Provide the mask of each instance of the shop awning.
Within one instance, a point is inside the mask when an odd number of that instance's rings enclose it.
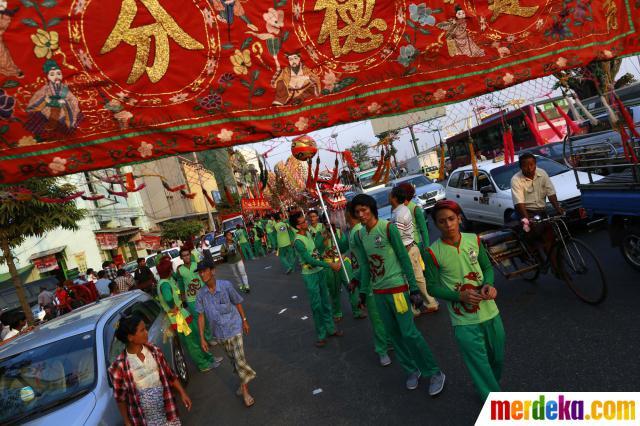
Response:
[[[52,255],[54,255],[65,250],[66,246],[66,245],[44,251],[33,254],[28,258],[28,261],[32,261],[35,259],[43,258]]]
[[[208,217],[206,212],[203,213],[192,213],[183,215],[173,216],[165,218],[155,221],[156,224],[158,224],[169,221],[176,220],[180,220],[197,218],[199,217],[204,218]],[[216,213],[212,212],[212,214],[216,214],[217,212]]]
[[[135,234],[140,231],[138,227],[119,227],[117,228],[110,228],[98,230],[94,231],[95,234],[114,234],[119,237]]]

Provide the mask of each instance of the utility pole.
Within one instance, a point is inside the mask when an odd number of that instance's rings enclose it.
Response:
[[[411,136],[414,149],[416,157],[418,156],[419,152],[418,146],[417,144],[417,140],[414,133],[412,125],[408,126]]]
[[[214,221],[208,201],[206,195],[205,197],[203,193],[204,203],[206,208],[210,230],[211,232],[215,231]],[[202,191],[205,191],[203,184],[201,173],[200,164],[199,165],[197,154],[193,151],[193,156],[196,169],[197,170],[199,183]]]

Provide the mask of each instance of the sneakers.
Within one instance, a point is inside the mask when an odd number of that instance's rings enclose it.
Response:
[[[315,346],[319,348],[321,348],[325,346],[327,342],[325,341],[327,340],[323,339],[315,342]]]
[[[406,382],[406,386],[408,390],[414,390],[418,387],[418,383],[421,376],[421,372],[420,373],[419,371],[411,373]]]
[[[214,357],[213,368],[218,368],[221,364],[223,360],[223,357]]]
[[[379,355],[379,361],[381,366],[384,367],[385,367],[391,364],[391,360],[387,353],[382,355]]]
[[[428,392],[430,396],[435,396],[439,394],[443,390],[446,376],[442,371],[438,372],[430,377],[429,392]]]

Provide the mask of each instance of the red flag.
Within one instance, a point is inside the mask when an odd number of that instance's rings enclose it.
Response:
[[[534,124],[531,119],[526,112],[523,111],[524,117],[524,119],[538,146],[541,146],[545,144],[545,140],[542,137],[538,130],[537,125]]]
[[[536,108],[538,112],[545,121],[550,127],[557,137],[561,139],[565,137],[564,136],[561,131],[557,128],[544,112],[538,107],[536,107]]]
[[[569,130],[571,135],[581,134],[582,130],[578,124],[570,118],[566,112],[556,103],[554,101],[554,105],[557,111],[564,119]]]

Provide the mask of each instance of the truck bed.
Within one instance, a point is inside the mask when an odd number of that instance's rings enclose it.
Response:
[[[628,169],[622,172],[613,173],[596,182],[590,183],[582,183],[577,186],[582,191],[582,201],[583,207],[594,214],[612,216],[640,216],[640,173],[637,169],[635,175],[632,169]]]

